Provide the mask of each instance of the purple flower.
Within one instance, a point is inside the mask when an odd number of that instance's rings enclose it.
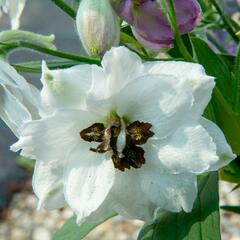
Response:
[[[167,48],[172,47],[172,43],[174,39],[174,35],[170,25],[166,17],[161,10],[159,5],[156,0],[112,0],[114,9],[121,18],[127,22],[132,26],[133,33],[137,40],[143,44],[147,48],[154,50],[158,50],[163,47]],[[201,15],[201,10],[199,5],[196,0],[175,0],[175,6],[178,24],[181,34],[185,34],[191,31],[196,25],[200,21]]]

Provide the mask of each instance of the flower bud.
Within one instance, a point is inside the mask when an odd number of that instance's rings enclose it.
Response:
[[[131,25],[133,33],[136,39],[145,46],[145,47],[149,49],[158,51],[162,48],[168,48],[172,47],[174,38],[175,38],[172,28],[167,19],[165,15],[161,9],[157,0],[112,0],[112,5],[118,15],[126,22]],[[198,1],[194,0],[175,0],[174,4],[176,12],[177,23],[181,34],[185,34],[192,31],[201,19],[201,9]]]
[[[111,5],[109,0],[82,0],[79,7],[76,20],[77,28],[81,41],[87,53],[91,56],[101,56],[108,50],[113,46],[118,45],[120,36],[120,28],[118,22],[118,18]]]

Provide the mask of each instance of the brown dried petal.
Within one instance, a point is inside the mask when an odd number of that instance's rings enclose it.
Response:
[[[120,130],[119,127],[112,126],[112,127],[105,129],[102,138],[102,143],[95,148],[90,148],[91,151],[99,153],[104,153],[108,151],[113,150],[113,152],[116,152],[116,148],[117,148],[116,144],[117,142],[117,138],[119,134]]]
[[[145,164],[144,150],[140,147],[136,146],[129,135],[127,135],[126,138],[126,145],[121,154],[117,153],[119,152],[114,152],[114,155],[113,153],[112,158],[115,168],[120,169],[118,170],[124,171],[126,167],[127,168],[130,169],[130,167],[136,168],[140,168],[143,164]]]
[[[155,134],[149,129],[153,126],[149,123],[146,123],[138,121],[136,121],[132,123],[126,128],[128,134],[130,135],[132,140],[134,144],[139,145],[145,144],[149,138],[153,136]]]
[[[81,131],[80,134],[81,138],[86,141],[91,142],[102,142],[103,140],[104,132],[105,128],[103,124],[101,123],[94,123],[94,124],[87,128]]]
[[[123,151],[123,155],[125,156],[123,159],[123,161],[129,163],[130,166],[134,168],[140,168],[145,162],[144,154],[144,150],[140,147],[136,146],[132,146],[131,148],[126,147]]]

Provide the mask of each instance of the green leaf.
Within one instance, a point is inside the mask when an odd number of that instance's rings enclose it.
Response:
[[[74,216],[69,219],[55,234],[52,239],[53,240],[80,240],[84,238],[87,234],[99,225],[111,218],[117,215],[118,214],[114,212],[110,212],[99,221],[97,222],[85,222],[80,225],[80,226],[76,224],[76,217]]]
[[[221,210],[222,209],[226,211],[229,211],[235,213],[240,214],[240,206],[221,206]]]
[[[237,90],[234,86],[234,79],[227,64],[223,61],[221,57],[214,53],[214,51],[202,40],[198,38],[193,37],[191,39],[194,50],[195,59],[201,64],[203,65],[207,73],[208,74],[216,78],[216,86],[214,90],[212,99],[205,113],[210,112],[206,117],[215,122],[222,130],[232,148],[235,153],[240,154],[240,144],[239,140],[240,132],[240,119],[234,111],[234,96],[237,95]]]
[[[224,62],[228,67],[231,72],[232,72],[234,71],[235,57],[236,56],[224,54],[218,54],[218,55]]]
[[[240,116],[240,46],[239,46],[236,58],[234,73],[235,78],[234,85],[235,93],[234,98],[235,96],[234,101],[234,109],[237,115]]]
[[[240,159],[238,158],[237,158],[233,161],[227,166],[222,169],[221,168],[220,174],[221,180],[222,180],[233,183],[240,184]],[[236,185],[235,190],[237,187]],[[234,190],[235,189],[231,190],[234,191]]]
[[[219,208],[218,183],[218,177],[217,173],[212,173],[200,181],[199,186],[199,192],[192,211],[191,213],[185,213],[183,212],[179,213],[161,212],[158,216],[154,223],[144,226],[139,235],[137,240],[161,240],[159,239],[168,240],[221,240],[220,231]]]
[[[194,56],[197,61],[198,62],[203,65],[208,75],[216,77],[216,82],[217,86],[228,102],[232,103],[233,102],[232,95],[232,76],[230,71],[228,67],[225,63],[208,45],[208,44],[201,39],[200,38],[192,37],[191,39],[194,50]]]
[[[212,99],[209,105],[210,106],[212,106],[214,117],[215,118],[210,118],[210,120],[214,121],[222,130],[228,142],[231,146],[233,150],[236,154],[240,155],[240,143],[239,139],[240,133],[240,121],[237,115],[235,114],[230,105],[224,98],[221,93],[216,87],[214,90]]]

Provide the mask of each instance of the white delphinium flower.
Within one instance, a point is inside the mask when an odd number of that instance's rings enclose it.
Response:
[[[36,121],[34,116],[26,118],[24,113],[18,112],[18,108],[24,108],[31,116],[31,110],[24,101],[11,101],[11,92],[7,91],[8,78],[16,80],[16,90],[21,92],[22,97],[29,95],[29,89],[17,87],[22,79],[11,67],[4,68],[5,63],[1,64],[0,90],[5,94],[1,96],[0,114],[3,118],[5,112],[8,117],[7,125],[15,120],[15,114],[7,114],[6,107],[19,115],[17,134],[19,141],[10,147],[14,151],[21,150],[21,155],[36,159],[33,181],[33,189],[39,200],[39,207],[54,209],[69,205],[78,217],[78,222],[98,220],[104,214],[110,210],[114,210],[125,217],[151,220],[156,210],[163,209],[174,212],[184,211],[190,212],[197,194],[197,175],[216,170],[230,162],[235,157],[222,132],[215,124],[201,116],[210,99],[214,85],[214,79],[206,74],[202,66],[198,64],[182,62],[154,62],[142,63],[140,57],[123,47],[110,49],[103,57],[102,66],[84,64],[64,70],[49,70],[44,62],[42,77],[43,88],[40,95],[41,106],[35,105],[39,110],[40,117]]]
[[[26,0],[0,0],[0,17],[1,17],[3,13],[9,14],[10,19],[11,23],[12,29],[18,29],[19,27],[19,20],[25,5]]]

